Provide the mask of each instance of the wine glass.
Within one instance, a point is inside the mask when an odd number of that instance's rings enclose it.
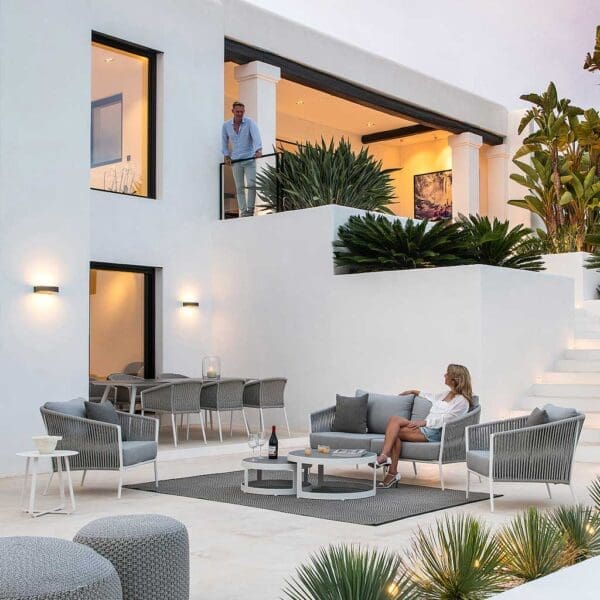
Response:
[[[248,444],[252,451],[252,456],[254,459],[255,455],[255,450],[258,445],[258,435],[254,433],[250,433],[248,436]]]
[[[262,457],[262,447],[266,442],[266,437],[264,433],[265,432],[261,432],[257,434],[257,441],[259,448],[259,457]]]

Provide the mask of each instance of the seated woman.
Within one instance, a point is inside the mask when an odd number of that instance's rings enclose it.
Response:
[[[389,470],[383,481],[379,483],[379,487],[389,488],[397,484],[400,479],[398,472],[398,462],[401,452],[401,441],[420,442],[440,442],[442,427],[449,420],[462,416],[468,412],[472,401],[472,390],[470,374],[467,368],[461,365],[449,364],[444,377],[444,383],[450,388],[450,392],[442,392],[433,396],[431,409],[425,421],[418,420],[410,421],[400,416],[393,416],[389,419],[386,430],[384,443],[381,454],[377,456],[377,465],[391,463]],[[420,390],[408,390],[401,393],[419,395]]]

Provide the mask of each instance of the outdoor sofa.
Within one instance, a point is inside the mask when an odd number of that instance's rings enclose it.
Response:
[[[394,415],[401,416],[411,420],[424,420],[430,411],[432,403],[424,397],[411,395],[386,395],[356,390],[356,396],[368,394],[367,429],[366,433],[350,433],[332,430],[336,411],[335,406],[310,414],[310,446],[316,448],[320,445],[325,445],[333,449],[362,449],[378,453],[382,451],[385,430],[390,417]],[[441,486],[444,490],[443,464],[466,462],[465,445],[465,427],[479,423],[481,409],[478,397],[474,395],[472,407],[466,415],[450,421],[443,426],[441,442],[402,442],[401,461],[411,462],[416,475],[416,463],[438,464]]]

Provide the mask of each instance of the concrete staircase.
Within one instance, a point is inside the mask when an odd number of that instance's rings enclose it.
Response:
[[[518,414],[529,412],[536,406],[540,407],[547,403],[576,408],[587,415],[576,457],[577,461],[600,463],[600,301],[585,301],[582,308],[576,309],[575,326],[575,337],[573,348],[565,350],[562,357],[556,361],[554,371],[544,373],[539,382],[532,385],[528,395],[520,400]]]

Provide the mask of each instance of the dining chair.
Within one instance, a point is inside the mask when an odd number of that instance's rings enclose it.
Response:
[[[221,417],[221,412],[230,412],[230,435],[233,435],[233,413],[237,411],[241,411],[246,431],[249,435],[249,430],[244,408],[243,403],[244,379],[227,379],[203,384],[201,389],[200,398],[200,408],[211,413],[216,412],[218,424],[220,441],[223,442]]]

